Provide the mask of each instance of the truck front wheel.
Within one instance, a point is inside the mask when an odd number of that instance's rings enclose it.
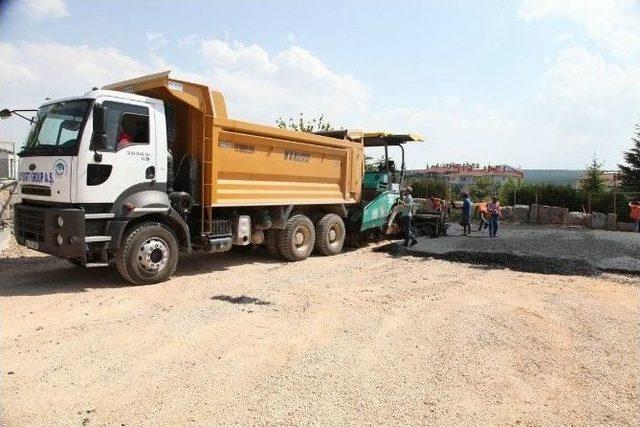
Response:
[[[318,221],[316,227],[316,238],[315,247],[317,252],[323,255],[334,255],[340,253],[342,250],[345,240],[346,231],[344,223],[341,217],[335,214],[327,214]]]
[[[290,261],[297,261],[306,259],[310,255],[313,250],[315,242],[315,232],[313,223],[308,217],[302,214],[298,214],[289,218],[286,223],[284,229],[279,231],[279,242],[278,246],[280,253],[285,260]]]
[[[177,239],[173,231],[161,223],[153,222],[147,222],[135,226],[126,233],[116,258],[116,265],[119,272],[125,280],[137,285],[157,283],[167,280],[176,270],[178,259],[178,244]]]

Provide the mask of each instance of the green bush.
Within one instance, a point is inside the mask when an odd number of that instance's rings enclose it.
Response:
[[[413,193],[413,197],[421,198],[434,197],[446,200],[450,200],[451,197],[448,186],[443,180],[431,179],[415,179],[407,182],[412,187]]]
[[[503,205],[511,205],[518,204],[529,205],[534,203],[567,208],[571,211],[589,211],[589,194],[568,185],[540,184],[507,183],[503,186],[500,196],[500,200]],[[614,192],[602,192],[591,195],[591,211],[606,213],[614,213]],[[622,193],[616,193],[615,211],[620,221],[626,221],[630,218],[628,206],[629,198]]]

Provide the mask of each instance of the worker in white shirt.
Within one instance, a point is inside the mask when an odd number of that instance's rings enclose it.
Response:
[[[411,245],[412,246],[418,243],[412,230],[413,208],[412,188],[408,186],[402,191],[402,204],[405,205],[403,210],[402,219],[402,224],[404,236],[404,241],[403,246],[407,247],[407,246]]]

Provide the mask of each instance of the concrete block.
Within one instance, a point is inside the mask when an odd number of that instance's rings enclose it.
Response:
[[[616,231],[617,229],[617,215],[612,213],[608,213],[606,217],[606,229],[610,231]]]
[[[590,224],[591,228],[598,229],[604,229],[606,228],[607,220],[607,215],[603,213],[597,212],[592,212],[591,215],[590,220]]]
[[[589,226],[590,218],[589,214],[577,211],[573,211],[568,213],[566,224],[576,226]]]
[[[529,212],[529,222],[532,223],[536,223],[538,222],[537,217],[538,219],[538,211],[539,205],[537,204],[531,204]]]
[[[635,223],[621,222],[617,222],[617,228],[619,231],[634,232],[636,231],[636,225]]]
[[[563,225],[567,222],[568,212],[568,208],[554,207],[550,207],[550,217],[549,222],[550,224]]]
[[[529,219],[529,211],[530,207],[527,205],[515,205],[513,208],[513,216],[515,221],[523,222],[527,222]]]
[[[545,205],[538,205],[537,222],[539,224],[549,224],[550,220],[550,207]]]
[[[505,207],[501,207],[502,219],[506,221],[513,221],[514,219],[514,208],[511,206],[503,206]]]

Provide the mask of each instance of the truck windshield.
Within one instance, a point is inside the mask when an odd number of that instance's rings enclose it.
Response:
[[[78,144],[81,136],[81,132],[91,101],[87,100],[74,100],[45,105],[39,108],[27,140],[26,146],[21,155],[33,154],[38,155],[77,155]]]

